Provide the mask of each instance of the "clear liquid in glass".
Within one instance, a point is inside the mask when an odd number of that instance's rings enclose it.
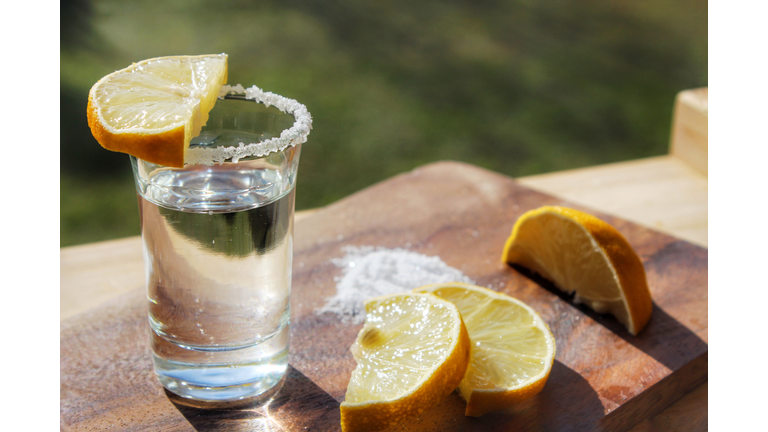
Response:
[[[151,338],[155,373],[165,388],[183,398],[209,402],[266,399],[278,391],[286,374],[288,357],[295,178],[300,150],[299,145],[264,157],[207,166],[203,165],[188,166],[182,169],[163,167],[132,158],[137,188],[143,240]],[[211,140],[210,145],[235,143],[244,137],[225,130],[207,130],[197,141]]]

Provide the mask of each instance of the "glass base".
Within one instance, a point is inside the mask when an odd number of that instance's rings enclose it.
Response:
[[[175,396],[174,402],[198,408],[219,409],[257,405],[267,402],[279,392],[286,378],[287,364],[274,363],[267,365],[231,365],[214,367],[208,366],[204,367],[191,365],[184,365],[167,361],[155,356],[155,372],[158,379],[167,391]]]
[[[288,349],[289,327],[286,323],[271,337],[257,344],[238,348],[221,349],[184,346],[172,342],[155,332],[151,332],[154,369],[156,376],[166,390],[184,399],[181,403],[198,407],[219,408],[222,404],[230,408],[233,404],[242,405],[252,405],[268,400],[280,390],[288,370]]]

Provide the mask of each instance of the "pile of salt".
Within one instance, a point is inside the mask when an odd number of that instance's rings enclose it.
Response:
[[[318,314],[329,312],[338,315],[342,322],[358,324],[362,323],[365,316],[364,301],[377,296],[405,292],[424,285],[435,283],[456,282],[475,283],[460,271],[445,264],[439,257],[424,255],[404,249],[389,249],[383,248],[347,246],[342,250],[346,253],[344,257],[332,260],[335,265],[343,269],[343,276],[336,278],[337,290],[335,295],[327,299],[325,305],[317,310]]]

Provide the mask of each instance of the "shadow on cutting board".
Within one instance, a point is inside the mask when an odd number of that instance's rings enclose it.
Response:
[[[438,405],[409,422],[386,430],[385,432],[452,432],[475,431],[479,432],[498,431],[538,431],[571,430],[586,431],[596,429],[605,412],[596,392],[583,377],[560,362],[556,360],[547,383],[542,391],[529,400],[505,410],[494,412],[478,417],[468,417],[464,415],[466,404],[456,391],[442,401]],[[553,416],[548,414],[559,410],[571,412],[571,416]]]
[[[178,402],[178,397],[166,391],[166,395],[176,408],[196,431],[291,431],[295,430],[330,431],[340,430],[340,414],[338,402],[289,364],[286,380],[281,390],[268,404],[248,408],[221,410],[209,410],[190,407]]]
[[[603,408],[596,393],[584,378],[558,361],[555,361],[548,383],[542,392],[525,402],[509,409],[488,414],[478,418],[464,416],[465,403],[456,391],[433,408],[409,422],[389,429],[387,431],[451,432],[468,431],[542,431],[567,429],[580,430],[589,430],[595,427],[603,415]],[[198,431],[291,431],[295,430],[340,431],[340,417],[339,404],[294,368],[289,366],[288,376],[283,388],[268,406],[225,410],[204,410],[180,404],[175,396],[169,393],[169,399],[194,429]],[[566,407],[575,414],[568,418],[544,415],[559,407]]]

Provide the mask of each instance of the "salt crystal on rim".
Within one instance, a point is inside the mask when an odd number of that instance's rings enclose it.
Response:
[[[224,162],[229,159],[235,162],[242,158],[254,156],[259,157],[274,152],[283,150],[289,146],[294,146],[307,142],[307,137],[312,127],[312,117],[304,105],[294,100],[270,92],[266,92],[256,86],[245,89],[240,83],[234,86],[223,85],[219,92],[219,97],[223,98],[226,94],[244,94],[246,99],[262,103],[267,107],[274,106],[283,112],[294,116],[295,121],[291,128],[282,131],[280,137],[272,138],[256,143],[242,143],[238,146],[221,146],[214,148],[207,148],[197,147],[188,149],[185,160],[185,164],[198,164],[211,165]]]

